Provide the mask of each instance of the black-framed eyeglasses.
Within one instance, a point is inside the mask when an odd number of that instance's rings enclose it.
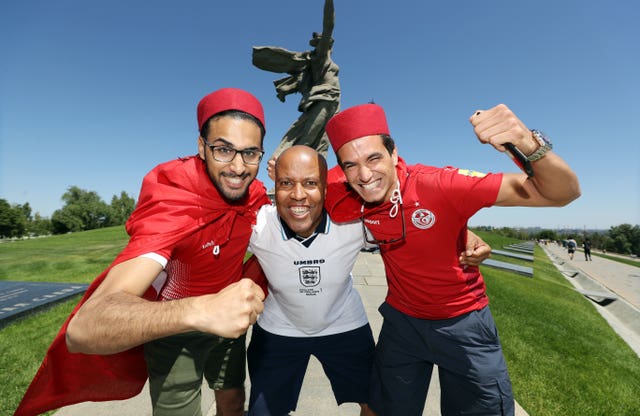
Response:
[[[390,215],[390,221],[393,221],[397,217],[398,211],[397,207],[400,206],[399,212],[401,220],[402,232],[400,236],[394,238],[379,240],[375,239],[370,231],[366,227],[365,215],[364,210],[365,205],[363,204],[361,208],[361,214],[360,218],[365,241],[369,244],[378,245],[387,245],[396,243],[404,240],[406,236],[405,220],[404,215],[404,208],[401,200],[398,204],[394,204],[392,211],[395,210],[395,215]]]
[[[240,153],[243,163],[251,165],[255,165],[259,164],[265,152],[257,149],[250,149],[238,150],[226,145],[218,145],[218,146],[210,144],[206,139],[203,139],[205,145],[211,149],[213,157],[216,161],[226,163],[233,161],[237,153]]]

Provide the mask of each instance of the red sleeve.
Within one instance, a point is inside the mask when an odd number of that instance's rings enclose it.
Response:
[[[265,298],[268,293],[268,282],[266,276],[263,271],[255,255],[252,255],[243,265],[243,277],[249,278],[259,285],[265,294]]]
[[[441,189],[451,204],[465,217],[471,217],[480,209],[494,205],[501,185],[503,175],[500,173],[496,174],[490,173],[486,174],[464,169],[460,169],[449,167],[440,170],[439,180]]]
[[[359,218],[361,205],[357,196],[348,183],[341,168],[337,166],[329,170],[328,175],[328,181],[327,192],[325,202],[325,208],[331,218],[334,222],[350,222]]]

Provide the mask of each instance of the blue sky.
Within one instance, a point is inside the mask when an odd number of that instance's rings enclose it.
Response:
[[[384,106],[400,153],[408,162],[442,166],[448,165],[488,172],[516,170],[508,157],[478,142],[467,119],[474,111],[505,102],[530,127],[545,131],[580,178],[583,196],[564,208],[484,208],[470,220],[470,225],[560,228],[606,228],[624,223],[640,224],[639,100],[640,40],[640,3],[633,1],[482,1],[336,0],[334,60],[339,65],[343,109],[372,100]],[[252,67],[251,46],[270,45],[306,51],[312,31],[321,31],[323,0],[217,1],[126,1],[92,2],[76,0],[43,1],[25,0],[0,3],[0,198],[19,204],[29,202],[33,210],[47,217],[62,206],[61,196],[71,185],[97,192],[107,203],[122,190],[137,198],[142,177],[157,163],[196,152],[197,128],[194,108],[201,97],[218,88],[231,86],[250,90],[264,103],[267,120],[266,150],[269,155],[297,115],[298,96],[289,96],[284,104],[276,98],[272,81],[282,76]],[[259,178],[271,185],[263,165]]]

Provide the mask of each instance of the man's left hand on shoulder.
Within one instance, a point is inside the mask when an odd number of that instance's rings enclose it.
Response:
[[[492,249],[487,243],[474,233],[468,230],[466,247],[459,257],[459,261],[462,266],[478,266],[485,260],[491,256]]]

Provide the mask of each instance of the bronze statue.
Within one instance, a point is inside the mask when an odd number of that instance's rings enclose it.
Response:
[[[339,68],[331,58],[333,42],[332,35],[335,18],[333,0],[325,0],[322,33],[313,32],[313,36],[309,43],[314,49],[310,51],[294,52],[278,47],[267,46],[253,47],[253,65],[261,69],[278,73],[288,73],[287,77],[274,81],[278,99],[284,103],[286,95],[297,93],[303,95],[297,109],[302,113],[289,129],[274,152],[274,156],[278,156],[285,149],[293,145],[300,144],[307,145],[315,149],[326,157],[329,146],[325,131],[326,122],[339,110],[340,90],[338,75]]]

